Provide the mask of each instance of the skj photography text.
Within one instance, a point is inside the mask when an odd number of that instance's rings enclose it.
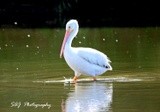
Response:
[[[32,102],[24,101],[26,102],[17,101],[13,101],[9,104],[12,105],[9,107],[16,108],[23,108],[21,107],[26,108],[36,108],[34,109],[39,108],[45,109],[43,108],[45,108],[49,109],[53,106],[47,102],[43,103]]]

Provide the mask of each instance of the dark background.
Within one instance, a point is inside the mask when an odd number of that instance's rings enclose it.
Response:
[[[155,27],[160,26],[160,16],[159,18],[160,12],[160,8],[159,3],[157,3],[153,1],[140,1],[142,2],[136,1],[123,1],[95,0],[40,0],[6,0],[0,3],[0,27],[33,27],[31,28],[38,27],[64,27],[65,24],[69,19],[74,18],[78,20],[82,28],[83,27],[142,27],[151,26]]]

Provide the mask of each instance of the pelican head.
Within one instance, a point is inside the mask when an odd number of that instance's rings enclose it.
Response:
[[[60,55],[60,59],[62,57],[66,43],[70,43],[68,44],[71,45],[71,43],[74,37],[77,35],[79,27],[78,22],[77,20],[71,19],[73,20],[69,20],[66,25],[66,31],[63,42],[61,48]]]
[[[68,21],[66,25],[66,32],[69,32],[71,34],[69,36],[73,37],[73,38],[77,35],[79,27],[78,22],[78,21],[73,19],[69,21]]]

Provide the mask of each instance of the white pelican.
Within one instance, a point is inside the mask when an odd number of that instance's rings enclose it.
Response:
[[[105,54],[95,49],[89,48],[78,47],[76,48],[71,46],[72,42],[72,41],[77,34],[79,29],[79,26],[77,20],[73,20],[68,21],[66,25],[66,31],[63,42],[61,47],[60,56],[61,59],[62,55],[63,55],[67,63],[71,69],[75,72],[75,77],[74,75],[73,81],[76,82],[76,81],[81,74],[85,75],[92,76],[95,81],[96,79],[95,77],[102,74],[108,70],[112,70],[112,68],[110,64],[111,61],[109,59]]]

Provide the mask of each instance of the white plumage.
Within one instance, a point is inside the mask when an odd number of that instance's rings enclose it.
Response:
[[[77,78],[82,74],[94,77],[95,80],[95,76],[100,75],[107,71],[108,70],[112,70],[112,68],[110,64],[111,61],[109,59],[105,54],[95,49],[89,48],[78,47],[76,48],[71,46],[72,42],[72,41],[77,34],[79,29],[79,26],[77,20],[70,20],[66,25],[66,32],[62,45],[60,55],[61,58],[63,54],[67,63],[71,69],[75,72],[75,76],[73,80],[76,81]]]

